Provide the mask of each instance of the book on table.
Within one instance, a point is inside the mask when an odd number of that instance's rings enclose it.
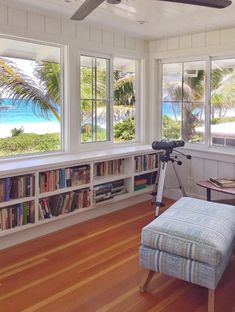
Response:
[[[231,179],[222,177],[210,177],[209,179],[209,183],[210,182],[214,185],[220,188],[235,188],[235,179]]]

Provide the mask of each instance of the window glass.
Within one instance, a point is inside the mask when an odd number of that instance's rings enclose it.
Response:
[[[136,61],[128,59],[120,58],[114,58],[113,73],[113,82],[114,100],[113,107],[114,129],[114,141],[117,142],[134,141],[136,138],[136,73]]]
[[[61,137],[62,103],[61,94],[62,84],[61,77],[60,48],[51,46],[16,40],[0,38],[0,156],[8,156],[61,150]]]
[[[182,132],[182,138],[187,142],[195,142],[205,143],[205,125],[204,127],[205,116],[205,62],[199,61],[191,62],[184,63],[183,90],[183,105],[182,109],[183,113]]]
[[[233,147],[235,146],[235,79],[235,59],[225,59],[221,60],[212,60],[211,81],[211,125],[210,123],[211,131],[211,141],[212,145],[220,146]]]
[[[205,96],[205,62],[195,61],[196,62],[191,62],[167,64],[163,64],[162,87],[162,129],[163,131],[162,136],[167,139],[183,139],[187,142],[204,142],[204,124],[205,116],[204,118]]]
[[[110,140],[110,132],[109,128],[110,120],[110,101],[109,97],[110,93],[109,74],[109,60],[104,58],[100,58],[82,55],[80,59],[80,83],[81,105],[81,143],[105,141]]]

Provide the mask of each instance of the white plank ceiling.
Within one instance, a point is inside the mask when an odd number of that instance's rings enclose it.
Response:
[[[229,28],[235,26],[235,2],[230,6],[224,9],[217,9],[181,4],[162,2],[155,0],[122,0],[122,3],[118,5],[110,5],[105,2],[94,11],[83,21],[78,23],[88,23],[101,28],[107,28],[124,32],[128,32],[131,35],[150,40],[172,37],[186,34],[206,31],[210,31],[222,28]],[[69,20],[78,7],[85,1],[83,0],[11,0],[10,2],[6,0],[0,0],[0,4],[9,5],[57,17]],[[146,21],[147,23],[141,24],[140,21]]]

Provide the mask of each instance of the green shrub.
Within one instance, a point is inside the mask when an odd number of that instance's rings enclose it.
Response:
[[[30,133],[23,133],[16,136],[4,138],[0,138],[0,156],[7,156],[20,154],[35,153],[40,152],[55,151],[60,149],[60,134],[56,133],[52,134],[45,134],[41,135]]]
[[[128,118],[124,120],[119,122],[114,125],[114,135],[115,141],[131,141],[135,139],[135,122],[134,118]]]
[[[11,131],[11,133],[12,137],[17,136],[24,133],[23,125],[22,127],[17,129],[18,128],[13,128]]]
[[[169,116],[165,115],[164,115],[162,120],[163,124],[163,137],[166,139],[179,139],[181,136],[181,123],[180,121],[176,121],[170,118]]]

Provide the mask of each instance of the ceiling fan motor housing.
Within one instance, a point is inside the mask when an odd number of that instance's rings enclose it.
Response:
[[[121,3],[121,0],[108,0],[106,1],[110,4],[117,4]]]

